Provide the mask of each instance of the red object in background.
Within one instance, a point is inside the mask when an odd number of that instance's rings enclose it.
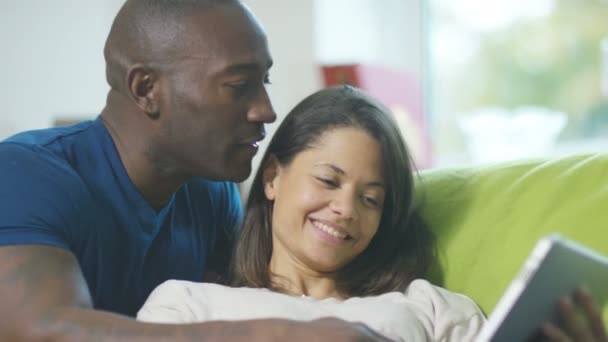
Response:
[[[344,84],[348,84],[359,88],[377,99],[390,108],[394,114],[415,161],[417,167],[421,169],[432,167],[432,150],[428,125],[424,111],[420,77],[413,74],[376,65],[351,64],[345,65],[322,66],[324,82],[326,87]]]

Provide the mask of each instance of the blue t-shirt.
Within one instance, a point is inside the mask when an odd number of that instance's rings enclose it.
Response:
[[[232,183],[195,179],[182,186],[172,197],[169,203],[159,211],[151,207],[134,186],[126,172],[111,138],[100,118],[73,126],[26,132],[12,137],[0,143],[0,245],[45,245],[63,248],[72,252],[79,262],[96,308],[134,316],[152,290],[163,281],[170,279],[202,281],[205,272],[211,269],[221,272],[227,264],[231,246],[229,241],[243,214],[237,187]]]

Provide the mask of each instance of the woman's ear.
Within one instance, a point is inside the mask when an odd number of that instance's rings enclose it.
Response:
[[[264,165],[263,178],[264,192],[266,197],[269,201],[273,201],[275,199],[278,188],[279,182],[280,170],[280,166],[278,160],[273,156],[269,156],[268,160]]]

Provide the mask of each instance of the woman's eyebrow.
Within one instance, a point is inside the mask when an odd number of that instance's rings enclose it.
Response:
[[[318,163],[313,165],[316,167],[319,166],[323,166],[328,167],[332,169],[336,172],[343,175],[347,173],[346,172],[337,166],[333,164],[329,163]]]
[[[379,187],[383,189],[384,190],[385,188],[384,183],[379,181],[373,181],[368,183],[365,185],[370,186]]]

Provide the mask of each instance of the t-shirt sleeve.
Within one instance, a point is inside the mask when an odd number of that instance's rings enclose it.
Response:
[[[406,296],[414,301],[419,309],[421,320],[431,324],[426,324],[430,336],[433,336],[433,341],[446,342],[473,341],[480,331],[485,323],[486,319],[477,305],[469,298],[461,294],[455,293],[433,285],[424,280],[419,279],[413,281],[406,291]]]
[[[69,249],[69,229],[78,224],[79,193],[82,186],[77,175],[62,161],[49,152],[41,148],[21,145],[14,143],[0,143],[0,246],[13,245],[36,244],[47,245]]]
[[[220,215],[218,215],[217,228],[213,247],[208,266],[208,270],[221,276],[225,276],[228,270],[229,261],[231,257],[238,232],[242,221],[243,211],[239,192],[236,184],[227,182],[223,186]]]

